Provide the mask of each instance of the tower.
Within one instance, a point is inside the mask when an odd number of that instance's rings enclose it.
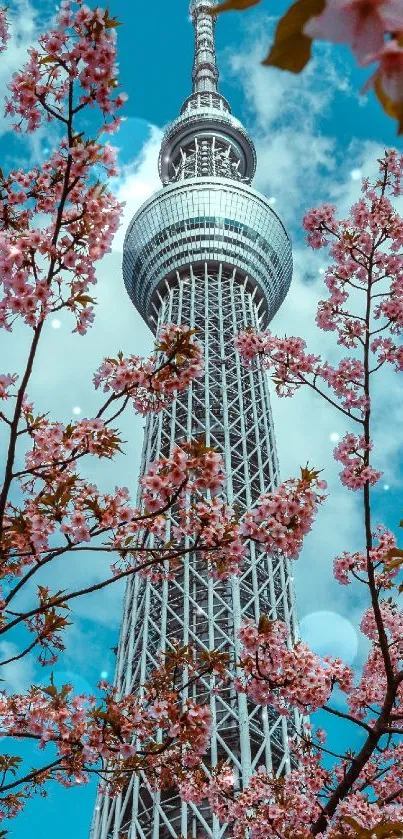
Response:
[[[247,327],[266,328],[282,303],[290,286],[292,271],[291,245],[286,230],[267,199],[250,187],[257,163],[253,143],[218,89],[214,37],[215,19],[206,13],[216,0],[193,0],[190,10],[196,36],[192,92],[163,137],[158,166],[163,187],[139,209],[129,226],[124,244],[123,271],[126,288],[136,308],[156,335],[163,323],[185,324],[197,329],[205,352],[205,374],[165,412],[147,419],[141,469],[142,475],[156,458],[169,453],[174,445],[202,434],[223,455],[227,479],[225,490],[227,500],[241,512],[280,482],[267,376],[264,372],[245,370],[234,348],[234,334]],[[204,649],[219,649],[239,660],[238,630],[244,618],[258,619],[261,613],[287,621],[292,638],[296,631],[293,585],[288,562],[265,553],[253,544],[241,575],[226,582],[213,580],[202,571],[197,554],[190,554],[173,581],[159,583],[134,577],[127,584],[115,680],[121,693],[135,692],[155,665],[157,650],[169,648],[171,638]],[[213,724],[209,762],[227,758],[241,787],[260,764],[279,774],[290,769],[287,721],[271,709],[260,708],[230,688],[219,695],[212,694],[205,679],[203,701],[210,702]],[[182,803],[176,793],[152,793],[143,778],[131,777],[124,793],[114,800],[98,797],[91,834],[92,839],[151,839],[175,837],[221,837],[224,831],[207,807]]]

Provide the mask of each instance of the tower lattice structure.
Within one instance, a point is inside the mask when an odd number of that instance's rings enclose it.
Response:
[[[292,272],[291,244],[286,230],[267,199],[250,187],[257,161],[253,143],[218,90],[214,35],[215,19],[206,13],[216,0],[194,0],[190,9],[195,32],[193,91],[162,139],[158,170],[164,187],[143,204],[129,225],[124,245],[123,270],[126,288],[137,310],[156,334],[164,323],[185,324],[197,330],[205,352],[205,376],[198,380],[165,411],[147,418],[141,468],[142,475],[156,458],[170,453],[175,445],[204,434],[206,443],[223,453],[226,475],[225,498],[241,512],[254,504],[262,492],[272,490],[280,483],[267,373],[246,370],[234,348],[234,335],[245,328],[265,329],[288,293]],[[157,662],[158,651],[169,650],[173,638],[200,649],[226,651],[234,663],[241,656],[238,632],[244,618],[258,620],[261,613],[288,622],[291,641],[297,633],[293,580],[288,562],[277,556],[271,556],[252,544],[241,575],[224,582],[209,577],[197,553],[188,554],[174,580],[155,582],[135,575],[127,584],[117,659],[115,682],[121,695],[138,691]],[[209,702],[213,722],[208,764],[224,759],[231,765],[238,788],[242,788],[259,765],[280,774],[290,770],[288,739],[290,723],[271,708],[261,708],[229,687],[219,694],[213,693],[210,676],[192,694],[198,702]],[[221,837],[227,832],[207,807],[182,802],[176,792],[152,792],[145,777],[132,776],[124,792],[114,799],[98,794],[91,832],[92,839],[168,839],[172,837]],[[300,725],[296,713],[292,725]]]

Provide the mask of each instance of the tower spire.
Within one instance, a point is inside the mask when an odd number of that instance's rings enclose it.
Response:
[[[190,7],[190,12],[195,31],[195,54],[192,78],[193,82],[193,93],[212,92],[217,92],[218,72],[216,63],[215,40],[215,36],[214,32],[216,19],[207,12],[216,5],[216,0],[193,0]]]
[[[190,10],[195,36],[195,49],[192,78],[194,88],[182,105],[179,117],[169,126],[163,137],[159,159],[159,169],[161,180],[164,185],[196,177],[223,177],[247,183],[251,183],[256,167],[256,156],[253,143],[239,121],[232,116],[230,105],[218,90],[217,85],[219,74],[217,69],[214,32],[217,16],[210,14],[217,4],[215,0],[192,0]]]

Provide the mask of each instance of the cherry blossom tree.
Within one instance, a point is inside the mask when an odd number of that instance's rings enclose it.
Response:
[[[161,411],[203,371],[203,350],[194,332],[185,326],[162,326],[153,355],[148,359],[120,354],[103,360],[94,376],[94,387],[102,394],[96,416],[65,424],[42,413],[31,402],[29,393],[45,321],[64,310],[80,342],[95,320],[96,264],[109,250],[123,210],[98,173],[103,170],[105,180],[117,174],[114,150],[104,137],[119,129],[118,113],[127,98],[117,91],[116,22],[105,9],[91,9],[78,0],[63,0],[53,24],[29,52],[28,62],[12,79],[5,110],[16,132],[34,132],[48,124],[60,140],[46,161],[25,172],[21,167],[0,175],[0,327],[12,334],[17,325],[26,327],[30,339],[24,370],[0,373],[1,429],[7,446],[0,498],[0,640],[3,650],[18,650],[2,656],[0,669],[33,654],[44,668],[54,665],[65,649],[64,633],[74,617],[75,600],[135,574],[172,578],[188,552],[197,549],[211,575],[222,578],[239,572],[253,527],[260,527],[260,540],[271,549],[282,549],[295,557],[322,498],[323,485],[311,472],[284,484],[277,493],[264,496],[261,516],[254,510],[241,522],[221,494],[224,478],[222,457],[198,439],[176,448],[154,464],[143,478],[138,504],[133,502],[125,486],[104,494],[79,471],[86,457],[113,459],[123,444],[116,422],[129,406],[142,414]],[[226,657],[213,651],[199,658],[191,648],[175,647],[161,660],[138,696],[121,697],[111,685],[100,683],[98,696],[76,696],[70,684],[57,688],[51,674],[24,694],[10,694],[5,684],[0,693],[0,734],[8,749],[0,758],[0,816],[15,817],[33,792],[44,794],[50,780],[70,787],[87,781],[96,773],[113,794],[123,788],[129,773],[145,771],[151,784],[178,787],[185,796],[188,783],[197,786],[202,757],[208,743],[209,709],[184,699],[188,685],[208,673],[227,679]],[[111,557],[110,572],[101,582],[76,590],[54,591],[36,581],[52,562],[88,552]],[[36,767],[25,773],[17,748],[22,741],[38,746]],[[8,31],[6,10],[0,10],[0,44],[6,46]],[[167,539],[167,519],[173,506],[178,512],[178,523]],[[22,609],[19,598],[28,591],[30,606]]]
[[[220,818],[231,825],[232,836],[256,839],[311,839],[316,836],[376,839],[403,836],[403,612],[401,607],[403,554],[394,534],[372,516],[372,492],[381,479],[371,438],[373,418],[377,411],[376,382],[388,365],[399,374],[403,369],[403,347],[399,340],[403,330],[403,221],[396,209],[394,199],[402,194],[403,158],[391,150],[379,162],[379,177],[372,183],[364,179],[361,198],[353,205],[348,219],[337,219],[336,207],[325,205],[308,213],[303,222],[313,249],[328,248],[332,262],[324,275],[328,296],[318,304],[316,323],[321,330],[334,332],[339,346],[349,352],[336,366],[308,351],[304,340],[295,337],[277,338],[268,331],[261,333],[246,330],[235,339],[244,363],[252,369],[264,367],[270,371],[278,396],[289,397],[302,387],[309,388],[343,416],[348,431],[334,450],[335,461],[341,465],[340,479],[347,492],[359,493],[362,504],[362,550],[334,557],[334,577],[340,585],[349,585],[353,579],[361,585],[366,604],[359,629],[369,641],[369,651],[361,672],[355,672],[339,658],[319,657],[302,641],[290,647],[287,626],[264,615],[257,626],[249,621],[242,626],[242,674],[235,686],[260,705],[269,705],[292,720],[292,708],[297,708],[304,717],[318,709],[347,722],[361,732],[363,741],[358,751],[335,752],[326,748],[326,733],[307,722],[292,736],[292,767],[289,774],[278,779],[261,767],[244,790],[236,795],[228,767],[219,768],[209,785],[201,777],[194,795],[207,795]],[[263,533],[280,534],[270,517],[280,504],[295,538],[302,537],[310,520],[310,487],[302,490],[306,503],[294,523],[294,497],[290,505],[283,487],[276,497],[245,516],[243,527],[252,539],[261,542]],[[331,702],[335,685],[345,695],[345,710]],[[322,765],[323,754],[333,759],[331,767]],[[283,534],[285,554],[293,555]]]
[[[398,133],[403,133],[403,7],[400,0],[296,0],[277,24],[274,41],[267,56],[262,63],[267,66],[273,66],[295,73],[301,72],[310,60],[312,43],[315,39],[344,44],[350,48],[359,66],[375,65],[375,70],[364,86],[363,92],[372,87],[386,114],[398,121]],[[226,11],[245,10],[258,4],[262,0],[224,0],[209,13],[216,15]]]
[[[143,414],[162,410],[202,372],[203,352],[197,336],[185,326],[163,326],[150,359],[121,355],[103,360],[94,376],[95,389],[103,393],[96,416],[66,424],[40,413],[28,396],[45,320],[64,309],[80,342],[95,317],[96,264],[109,251],[122,208],[98,175],[101,169],[107,178],[116,174],[115,153],[104,136],[118,130],[124,95],[116,91],[116,22],[105,9],[90,9],[78,0],[64,0],[53,25],[30,52],[27,65],[12,78],[6,109],[16,131],[34,132],[50,122],[60,141],[43,165],[0,174],[0,326],[11,333],[18,323],[30,333],[25,370],[0,374],[1,422],[7,450],[0,501],[0,641],[18,638],[19,651],[0,662],[0,667],[35,653],[42,666],[52,666],[63,652],[65,630],[74,616],[74,601],[136,573],[162,579],[174,576],[189,551],[197,550],[211,575],[222,578],[239,572],[251,541],[296,560],[327,488],[318,471],[308,467],[260,499],[242,518],[225,502],[223,460],[199,438],[177,447],[153,464],[142,480],[137,503],[123,486],[105,494],[83,477],[80,467],[88,457],[112,459],[123,444],[116,422],[129,407]],[[224,655],[214,651],[198,658],[193,649],[177,646],[160,660],[138,696],[119,696],[114,687],[101,682],[97,696],[76,696],[70,684],[57,688],[51,675],[24,694],[10,694],[5,685],[0,694],[0,735],[14,748],[0,757],[0,814],[15,817],[33,792],[45,793],[50,780],[72,787],[98,775],[113,794],[124,788],[129,773],[144,771],[153,786],[176,786],[187,801],[206,797],[235,837],[305,839],[318,835],[387,839],[403,835],[401,711],[403,619],[396,597],[403,555],[393,534],[371,518],[371,493],[381,476],[374,462],[371,436],[372,382],[387,364],[403,370],[403,351],[397,340],[403,324],[402,260],[403,225],[390,200],[401,193],[402,162],[393,151],[380,162],[380,178],[374,185],[364,182],[362,199],[353,207],[350,219],[338,221],[333,206],[311,211],[304,221],[312,247],[331,245],[332,266],[325,277],[330,297],[318,305],[318,326],[336,332],[339,344],[350,351],[337,367],[308,352],[302,339],[244,332],[236,341],[246,364],[271,368],[278,394],[289,397],[301,386],[309,387],[344,415],[349,428],[335,451],[344,487],[363,495],[363,550],[335,558],[335,578],[345,586],[353,576],[362,583],[369,602],[360,626],[372,645],[361,675],[336,658],[321,659],[304,644],[291,645],[286,627],[267,616],[242,628],[242,674],[234,685],[259,704],[268,704],[287,716],[294,706],[304,715],[319,708],[348,720],[366,733],[360,753],[339,755],[332,770],[321,765],[326,735],[305,723],[294,739],[292,771],[282,779],[260,770],[241,793],[236,795],[228,768],[219,765],[207,779],[202,763],[209,737],[209,710],[186,699],[188,685],[210,672],[225,683],[233,677]],[[110,573],[100,583],[78,590],[53,591],[37,582],[39,573],[56,560],[87,552],[111,555]],[[37,745],[37,767],[25,773],[18,750],[20,741]],[[343,712],[329,704],[335,685],[345,694],[348,710]],[[0,13],[0,44],[8,39],[5,10]],[[167,521],[174,506],[179,521],[167,538]],[[27,589],[31,608],[20,610],[18,597]]]

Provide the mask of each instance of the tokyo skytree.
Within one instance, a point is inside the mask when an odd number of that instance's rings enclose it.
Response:
[[[218,89],[214,34],[215,18],[206,13],[216,0],[193,0],[190,10],[195,32],[193,90],[163,137],[159,159],[162,188],[143,204],[131,221],[125,239],[123,261],[124,282],[133,304],[156,335],[163,324],[183,324],[198,330],[197,338],[204,346],[205,372],[164,411],[147,417],[141,469],[143,475],[155,459],[169,455],[175,445],[204,435],[207,444],[222,453],[226,473],[225,498],[240,514],[255,503],[262,492],[274,490],[280,481],[267,372],[246,370],[234,347],[234,335],[248,327],[265,329],[281,305],[289,289],[292,273],[292,256],[289,236],[269,201],[250,186],[257,165],[254,144]],[[221,650],[235,663],[240,657],[239,627],[246,617],[257,621],[262,613],[287,622],[293,640],[297,632],[293,585],[289,562],[252,544],[240,575],[226,581],[211,579],[196,553],[187,555],[174,580],[157,582],[134,575],[127,583],[115,678],[120,695],[137,692],[157,662],[158,651],[169,650],[172,638],[201,650]],[[205,677],[196,699],[210,704],[213,726],[207,761],[210,766],[224,759],[232,767],[237,788],[242,789],[260,765],[280,775],[292,767],[287,738],[294,723],[272,709],[258,706],[228,686],[218,695],[211,691],[210,677]],[[226,831],[206,804],[183,803],[176,791],[152,792],[145,778],[132,775],[123,793],[113,799],[98,793],[90,839],[168,839],[172,837],[225,837]]]

